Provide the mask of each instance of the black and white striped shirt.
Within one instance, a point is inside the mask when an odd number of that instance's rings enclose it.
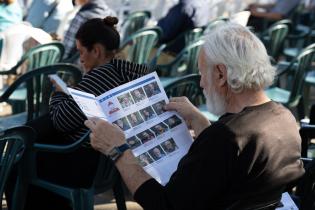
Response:
[[[95,68],[84,75],[81,82],[73,88],[98,96],[109,90],[140,77],[149,72],[149,67],[145,65],[142,65],[122,60],[113,59],[108,63]],[[56,92],[52,97],[50,103],[50,115],[55,128],[60,131],[66,134],[66,138],[74,141],[77,140],[86,133],[88,129],[84,126],[84,122],[87,118],[73,99],[72,97],[62,92]]]

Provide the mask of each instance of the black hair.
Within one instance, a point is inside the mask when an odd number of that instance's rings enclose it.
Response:
[[[115,17],[107,16],[107,17],[103,19],[99,18],[94,18],[87,21],[81,26],[76,34],[75,38],[80,41],[80,43],[90,51],[93,47],[94,44],[99,43],[103,45],[106,49],[106,50],[111,51],[118,49],[120,44],[120,36],[117,30],[116,31],[115,25],[118,23],[118,19]]]

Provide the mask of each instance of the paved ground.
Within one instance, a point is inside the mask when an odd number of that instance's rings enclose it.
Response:
[[[115,200],[113,199],[112,192],[109,192],[101,194],[95,196],[95,203],[94,210],[117,210],[116,203],[115,205]],[[127,210],[143,210],[139,205],[130,198],[130,195],[126,195],[126,200]],[[2,208],[3,210],[7,210],[7,208],[5,200],[4,200],[2,204]]]

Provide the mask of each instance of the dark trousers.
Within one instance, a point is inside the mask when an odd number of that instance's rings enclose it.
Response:
[[[80,188],[87,188],[92,185],[93,179],[95,175],[98,163],[99,155],[94,149],[86,147],[82,147],[74,152],[63,154],[42,152],[38,152],[36,157],[37,173],[38,177],[56,184],[64,186]],[[48,191],[34,186],[30,186],[27,196],[25,210],[32,210],[40,209],[51,210],[55,210],[72,209],[68,200]],[[51,121],[48,115],[47,115],[27,123],[27,125],[33,128],[37,133],[38,137],[36,142],[54,144],[69,144],[70,142],[66,140],[63,136],[54,129]],[[8,201],[10,206],[12,191],[15,182],[16,175],[12,174],[9,181],[7,193]]]
[[[274,21],[268,20],[264,18],[252,16],[250,16],[248,21],[247,25],[250,26],[254,27],[254,31],[257,33],[265,32],[263,31],[269,28],[268,27],[272,25],[272,24],[276,22]]]

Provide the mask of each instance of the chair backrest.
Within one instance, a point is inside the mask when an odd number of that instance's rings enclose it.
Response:
[[[185,46],[187,46],[193,43],[197,40],[200,39],[203,34],[204,29],[199,27],[197,28],[196,28],[189,30],[184,33],[185,42]]]
[[[125,41],[122,45],[121,50],[124,50],[127,46],[128,48],[128,54],[126,59],[133,62],[141,64],[146,63],[148,62],[149,56],[153,48],[158,42],[162,33],[162,30],[158,27],[149,27],[151,28],[146,28],[139,30],[133,34],[127,39]]]
[[[12,167],[20,160],[28,146],[27,146],[30,140],[34,135],[33,131],[30,127],[20,126],[22,127],[17,127],[6,130],[0,132],[0,195],[2,201],[2,198],[7,179],[9,177]],[[19,188],[15,190],[20,190]]]
[[[269,47],[269,55],[270,55],[277,60],[283,48],[283,46],[285,39],[288,34],[289,30],[288,26],[284,24],[276,24],[268,29],[269,36],[270,38]]]
[[[0,35],[0,57],[1,57],[3,45],[4,37],[1,33]]]
[[[134,12],[127,16],[122,24],[122,32],[123,42],[128,39],[128,37],[137,31],[145,27],[147,22],[150,18],[151,17],[151,13],[148,11],[136,11],[138,12]]]
[[[312,62],[315,61],[315,44],[312,44],[304,49],[297,57],[296,62],[297,60],[297,69],[294,77],[290,95],[289,100],[289,106],[298,103],[301,97],[302,90],[304,82],[305,77],[307,72],[311,66]]]
[[[217,26],[222,24],[226,22],[229,19],[222,17],[218,17],[220,18],[217,18],[209,22],[207,26],[205,27],[204,32],[205,34],[212,30],[213,28],[217,27]]]
[[[99,158],[96,172],[92,182],[90,186],[83,187],[72,187],[66,186],[51,182],[47,180],[37,177],[37,173],[31,173],[31,183],[36,186],[41,187],[49,191],[56,193],[61,196],[71,200],[73,205],[79,207],[76,209],[93,209],[93,202],[87,203],[81,202],[87,200],[92,201],[95,194],[102,193],[112,188],[118,210],[126,210],[124,195],[121,183],[121,178],[119,173],[111,159],[107,156],[103,155],[100,153],[96,153]],[[90,132],[86,132],[80,139],[71,144],[63,145],[56,145],[36,143],[34,145],[34,149],[35,153],[38,152],[61,153],[70,154],[76,151],[83,146],[87,146],[89,139]],[[29,161],[27,165],[32,168],[36,171],[36,166],[35,155],[29,157]],[[24,196],[25,198],[25,194],[21,194],[20,196]],[[82,198],[86,196],[90,198]],[[77,197],[74,201],[73,197]]]
[[[3,94],[0,98],[0,101],[9,101],[11,95],[13,95],[14,91],[20,90],[26,88],[26,95],[24,96],[25,110],[21,111],[27,111],[27,121],[31,120],[48,112],[49,99],[53,89],[52,85],[47,75],[56,74],[67,83],[68,86],[72,86],[81,80],[82,74],[80,70],[76,66],[69,64],[56,64],[52,65],[38,68],[32,71],[26,73],[19,77]]]
[[[164,87],[166,93],[168,97],[173,97],[186,96],[193,104],[197,106],[204,103],[204,98],[201,87],[200,86],[200,75],[198,74],[191,74],[182,77],[172,82]]]
[[[178,54],[174,60],[167,64],[159,65],[158,64],[158,69],[161,69],[160,76],[181,76],[199,72],[198,69],[197,64],[198,60],[198,56],[200,48],[204,43],[204,42],[205,41],[200,39],[191,44],[187,46]]]
[[[21,59],[16,66],[20,66],[26,62],[27,67],[26,68],[25,72],[27,72],[40,67],[54,64],[60,62],[63,56],[64,52],[64,45],[60,42],[53,42],[45,44],[36,46],[37,47],[32,48],[23,55]]]

